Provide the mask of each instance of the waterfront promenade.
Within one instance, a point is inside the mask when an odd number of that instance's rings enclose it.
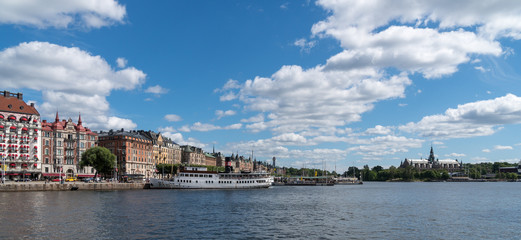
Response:
[[[65,182],[63,185],[58,182],[50,182],[46,183],[43,181],[35,181],[33,182],[9,182],[4,184],[0,184],[0,192],[9,192],[32,191],[69,191],[73,188],[77,188],[77,190],[82,191],[87,190],[93,191],[103,190],[101,191],[120,190],[144,189],[146,183],[115,183],[109,182],[97,183],[71,182]]]

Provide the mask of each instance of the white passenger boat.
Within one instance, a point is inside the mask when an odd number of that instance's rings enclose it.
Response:
[[[239,172],[237,173],[229,171],[225,172],[217,172],[207,171],[207,169],[203,167],[186,167],[177,174],[174,178],[170,180],[150,179],[150,188],[155,189],[157,188],[162,189],[238,189],[261,188],[267,188],[271,186],[273,182],[273,178],[268,172]]]

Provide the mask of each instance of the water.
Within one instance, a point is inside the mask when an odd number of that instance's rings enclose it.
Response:
[[[58,192],[0,192],[0,239],[209,239],[431,239],[519,239],[521,204],[521,183],[365,183],[364,185],[323,187],[295,186],[281,186],[268,189],[244,190],[139,190],[102,192],[88,191]]]

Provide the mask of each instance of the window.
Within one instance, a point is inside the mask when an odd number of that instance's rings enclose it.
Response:
[[[62,142],[61,141],[57,141],[57,145],[58,147],[62,147]]]
[[[57,155],[61,156],[62,154],[62,150],[60,149],[57,150]]]
[[[46,137],[50,137],[50,133],[49,132],[45,132],[44,136]]]
[[[49,149],[47,147],[45,150],[45,155],[49,155]]]
[[[49,168],[47,167],[45,167],[45,172],[48,173],[49,172]],[[48,160],[48,159],[47,158],[47,160]]]
[[[48,164],[49,164],[49,158],[47,156],[45,159],[45,163]]]

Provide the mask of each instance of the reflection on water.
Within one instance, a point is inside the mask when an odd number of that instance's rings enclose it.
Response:
[[[392,239],[451,239],[464,238],[469,239],[486,238],[517,239],[518,213],[521,208],[521,183],[367,183],[360,186],[308,187],[302,186],[274,187],[269,189],[249,190],[162,190],[46,192],[8,192],[0,193],[1,224],[0,239],[34,238],[39,239],[145,239],[274,239],[365,239],[369,238]]]

